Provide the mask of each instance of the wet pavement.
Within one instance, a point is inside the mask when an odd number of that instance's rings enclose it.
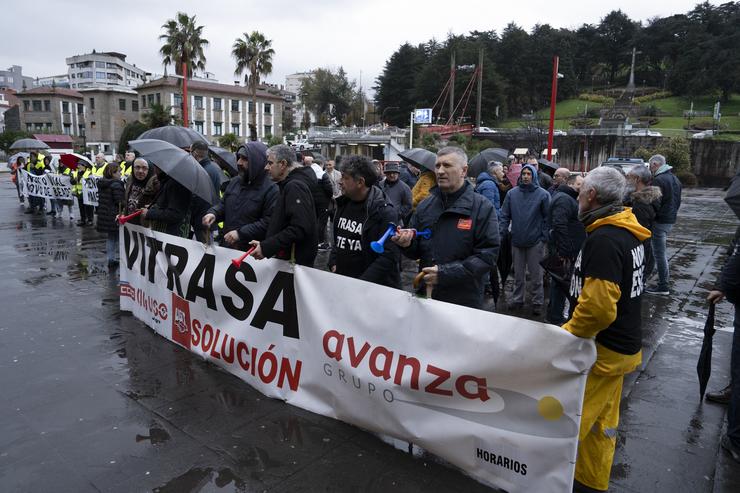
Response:
[[[92,229],[76,227],[70,220],[24,215],[6,175],[0,177],[0,257],[3,261],[0,290],[6,298],[0,321],[0,471],[0,491],[56,492],[345,491],[491,491],[487,487],[423,455],[411,454],[357,428],[266,398],[243,382],[160,337],[130,315],[118,312],[117,276],[106,269],[105,238]],[[719,190],[688,191],[670,246],[676,295],[669,298],[646,298],[644,370],[633,375],[625,385],[619,441],[610,491],[740,491],[740,469],[718,449],[725,408],[699,402],[695,370],[706,308],[703,299],[717,276],[723,248],[734,231],[736,220],[723,203]],[[725,386],[728,374],[731,333],[719,330],[716,337],[711,389]],[[718,327],[732,327],[730,306],[724,303],[718,311]],[[412,276],[413,264],[406,264],[406,279]]]

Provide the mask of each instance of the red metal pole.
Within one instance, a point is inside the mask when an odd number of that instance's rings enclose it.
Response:
[[[554,124],[556,104],[559,57],[554,55],[553,62],[553,70],[552,83],[551,102],[550,115],[548,139],[547,161],[552,161],[552,152],[553,140]]]
[[[183,100],[182,104],[183,124],[184,128],[189,126],[188,109],[188,105],[187,82],[188,78],[187,63],[183,61],[182,65],[183,83]]]

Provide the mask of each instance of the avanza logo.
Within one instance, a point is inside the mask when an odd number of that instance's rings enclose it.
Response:
[[[174,314],[172,321],[172,328],[171,337],[173,341],[189,349],[190,349],[191,333],[191,323],[189,307],[189,302],[173,293],[172,296],[172,307]]]

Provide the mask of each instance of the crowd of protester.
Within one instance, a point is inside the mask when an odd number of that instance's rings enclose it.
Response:
[[[247,142],[236,150],[236,173],[232,176],[209,159],[207,146],[196,144],[188,151],[209,176],[219,201],[208,205],[180,183],[132,151],[110,164],[100,153],[93,164],[80,160],[74,170],[60,164],[56,172],[68,175],[79,204],[79,227],[93,226],[105,235],[108,265],[117,266],[118,238],[117,216],[140,212],[134,223],[173,235],[209,242],[214,238],[224,247],[247,251],[256,259],[277,258],[397,289],[411,289],[402,282],[402,270],[413,264],[414,288],[434,299],[478,309],[484,308],[544,320],[580,337],[595,338],[598,356],[586,384],[575,478],[577,490],[602,491],[607,489],[615,445],[623,377],[641,364],[641,303],[643,292],[658,296],[671,294],[666,242],[681,203],[681,185],[663,156],[655,154],[646,165],[637,165],[626,171],[605,165],[585,174],[541,167],[534,158],[490,162],[479,176],[468,176],[468,157],[460,147],[445,147],[437,152],[434,169],[422,169],[409,162],[378,162],[361,155],[346,155],[327,160],[296,153],[290,146]],[[19,158],[13,167],[38,175],[49,171],[49,158],[33,152],[27,159]],[[734,403],[734,420],[722,445],[740,458],[739,403]],[[733,267],[723,276],[723,292],[714,291],[709,298],[716,303],[726,294],[734,301],[738,276]],[[82,201],[82,181],[95,175],[100,199],[96,208]],[[50,201],[46,214],[61,216],[65,205],[73,222],[72,201]],[[29,196],[27,214],[44,214],[45,199]],[[730,402],[738,393],[730,386],[708,397],[719,402]],[[372,247],[391,227],[392,235],[380,248]],[[657,284],[647,287],[648,277],[656,271]],[[508,295],[504,288],[510,274],[514,285]],[[727,265],[737,264],[736,250]],[[326,265],[316,265],[318,258],[326,258]],[[19,201],[26,201],[18,188]]]

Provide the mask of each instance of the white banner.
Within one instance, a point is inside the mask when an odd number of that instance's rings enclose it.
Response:
[[[35,175],[30,173],[25,170],[19,169],[20,173],[17,176],[19,180],[19,187],[22,194],[27,197],[33,196],[51,199],[73,200],[72,188],[69,176],[51,173],[47,173],[40,175]]]
[[[247,260],[238,267],[230,261],[241,252],[210,246],[127,224],[121,230],[121,310],[130,311],[158,333],[227,370],[266,395],[314,412],[416,444],[483,482],[511,491],[571,492],[580,416],[587,371],[596,359],[594,342],[578,338],[554,326],[416,297],[406,292],[276,260]]]
[[[82,192],[83,202],[85,205],[98,206],[98,191],[97,182],[99,177],[91,175],[89,177],[82,180]]]

